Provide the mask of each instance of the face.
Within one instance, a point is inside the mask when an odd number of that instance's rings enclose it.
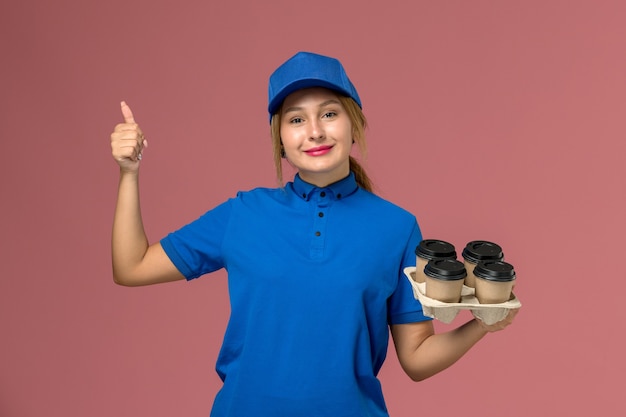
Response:
[[[335,93],[327,89],[321,88],[311,88],[296,91],[287,97],[283,103],[280,130],[281,138],[288,161],[297,168],[300,176],[304,181],[322,187],[345,178],[349,173],[349,157],[352,146],[352,129],[349,117]]]

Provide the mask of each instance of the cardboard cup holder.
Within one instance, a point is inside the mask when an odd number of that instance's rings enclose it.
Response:
[[[458,314],[460,310],[471,310],[472,314],[478,319],[489,325],[496,323],[504,319],[510,310],[521,308],[521,303],[512,292],[510,300],[499,304],[480,304],[474,294],[474,288],[469,287],[464,285],[461,293],[461,300],[457,303],[449,303],[443,302],[430,298],[425,295],[425,283],[419,283],[415,281],[416,267],[408,267],[404,269],[404,273],[411,284],[415,298],[422,304],[424,314],[429,317],[436,319],[446,324],[451,322]]]

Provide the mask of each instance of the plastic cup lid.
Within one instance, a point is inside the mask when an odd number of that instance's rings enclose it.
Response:
[[[422,240],[416,248],[415,253],[419,257],[430,260],[435,259],[456,259],[457,254],[455,248],[452,244],[445,241],[432,239],[428,239],[426,240]]]
[[[476,240],[468,243],[462,253],[463,258],[468,261],[475,263],[484,260],[502,260],[504,257],[501,247],[497,244],[492,242],[480,240]]]
[[[503,261],[480,261],[474,269],[475,276],[484,279],[492,281],[499,281],[508,282],[516,279],[516,276],[513,265],[510,264]]]
[[[446,280],[450,281],[464,279],[467,275],[467,273],[463,263],[455,259],[435,259],[429,261],[425,267],[424,270],[425,275],[434,278],[441,280]]]

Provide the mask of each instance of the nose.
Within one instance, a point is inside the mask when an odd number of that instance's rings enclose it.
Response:
[[[325,134],[324,130],[323,125],[320,120],[314,119],[310,122],[309,127],[309,139],[317,141],[318,140],[323,139],[325,138]]]

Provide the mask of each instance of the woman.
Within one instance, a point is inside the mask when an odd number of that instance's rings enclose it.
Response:
[[[450,366],[488,332],[502,329],[512,322],[515,312],[491,327],[475,319],[447,333],[435,334],[431,320],[424,316],[403,273],[404,267],[415,265],[415,249],[421,238],[415,216],[373,194],[367,174],[350,155],[354,143],[365,150],[365,122],[359,96],[338,60],[320,55],[300,52],[284,63],[270,76],[269,110],[277,173],[282,183],[281,159],[285,159],[298,170],[293,181],[278,189],[260,188],[244,192],[214,208],[190,224],[150,246],[144,233],[139,206],[138,173],[145,139],[128,106],[122,102],[123,123],[117,126],[111,137],[113,155],[120,167],[120,182],[112,239],[113,273],[117,284],[134,286],[195,278],[224,267],[228,272],[231,316],[215,369],[225,383],[215,399],[211,416],[263,417],[268,416],[322,416],[337,417],[388,416],[377,374],[386,356],[390,327],[400,364],[412,380],[421,381]]]

